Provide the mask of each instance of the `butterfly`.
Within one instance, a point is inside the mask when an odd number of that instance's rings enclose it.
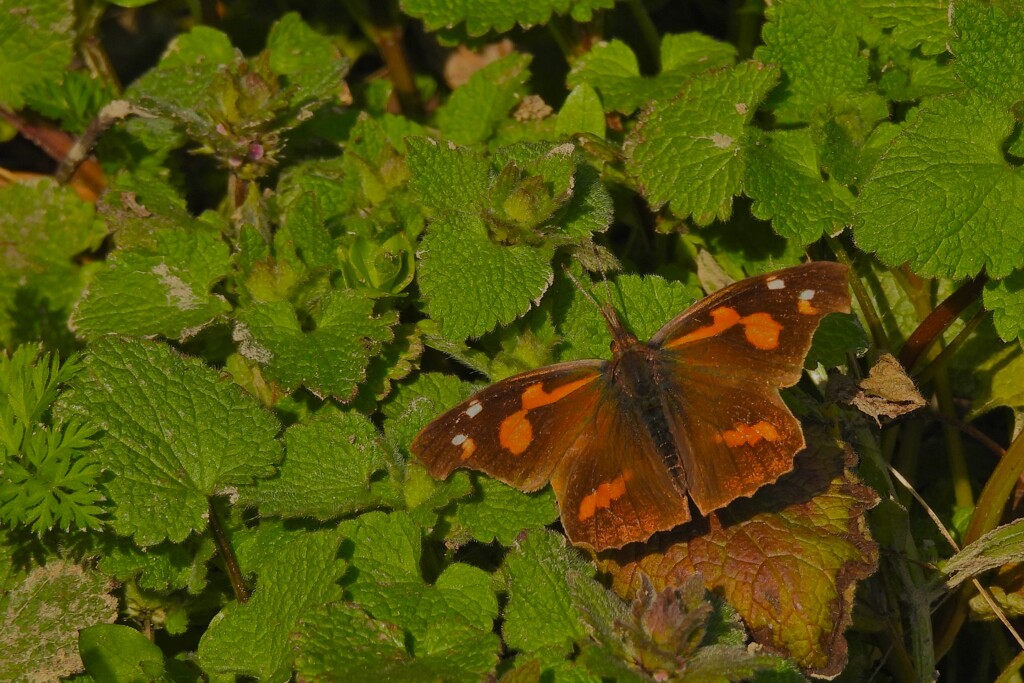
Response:
[[[513,376],[485,388],[423,427],[410,447],[434,477],[445,478],[458,467],[480,470],[526,493],[552,483],[565,533],[574,544],[598,551],[640,541],[691,520],[691,501],[702,516],[752,494],[793,469],[794,456],[806,446],[800,424],[780,397],[779,389],[797,383],[819,320],[830,313],[851,311],[847,267],[839,263],[813,262],[738,281],[702,299],[664,325],[647,343],[626,330],[610,304],[601,307],[612,336],[610,360],[579,360],[552,365]]]

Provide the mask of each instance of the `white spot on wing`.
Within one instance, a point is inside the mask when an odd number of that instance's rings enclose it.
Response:
[[[459,434],[452,439],[451,443],[456,446],[460,446],[468,439],[467,435],[463,434]]]
[[[798,297],[802,300],[808,301],[813,299],[816,293],[816,291],[812,289],[808,289],[802,291]]]
[[[770,278],[767,282],[768,289],[773,290],[781,290],[785,288],[785,283],[783,279],[779,278]]]
[[[464,412],[469,418],[472,418],[479,414],[483,409],[481,403],[478,401],[473,401]]]

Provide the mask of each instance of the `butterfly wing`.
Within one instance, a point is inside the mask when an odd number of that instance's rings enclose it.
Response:
[[[679,450],[691,497],[703,514],[724,506],[736,498],[750,495],[792,469],[794,456],[805,444],[799,423],[782,401],[778,388],[794,385],[801,376],[804,360],[820,320],[829,313],[850,311],[847,267],[838,263],[811,263],[744,280],[711,295],[669,323],[653,337],[650,344],[661,348],[666,381],[662,389],[665,412]]]
[[[647,540],[654,532],[666,530],[689,521],[691,517],[683,485],[674,478],[636,410],[622,403],[613,390],[607,390],[603,400],[598,402],[591,427],[581,432],[554,471],[552,482],[559,504],[562,523],[572,543],[598,550],[620,547],[628,543]]]
[[[520,490],[533,491],[547,484],[555,468],[584,431],[592,428],[597,405],[602,395],[604,361],[582,360],[550,366],[511,377],[483,389],[424,427],[412,442],[411,450],[435,477],[446,478],[455,468],[464,467],[480,470]]]

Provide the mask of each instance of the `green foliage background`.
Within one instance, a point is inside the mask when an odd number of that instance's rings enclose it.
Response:
[[[0,679],[100,681],[345,680],[476,681],[802,680],[809,673],[858,680],[930,681],[935,670],[976,680],[1018,680],[1024,643],[994,617],[1022,617],[1020,498],[1024,303],[1024,142],[1024,5],[1018,0],[794,0],[681,3],[637,0],[364,0],[289,2],[0,0],[0,345]],[[609,356],[607,330],[565,272],[590,283],[597,298],[611,297],[632,330],[645,338],[699,297],[729,281],[799,263],[808,257],[849,263],[856,313],[825,319],[807,361],[808,375],[786,397],[807,428],[809,474],[783,482],[702,527],[661,537],[654,546],[591,557],[566,544],[550,489],[527,495],[467,470],[435,482],[407,449],[419,428],[487,382],[558,361]],[[928,399],[926,408],[897,419],[907,394],[882,379],[881,424],[855,408],[856,384],[891,351]]]

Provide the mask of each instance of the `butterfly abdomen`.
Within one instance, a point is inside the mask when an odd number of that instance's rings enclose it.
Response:
[[[634,410],[636,417],[635,424],[637,429],[642,429],[651,440],[682,492],[686,490],[685,477],[675,440],[666,416],[661,389],[664,385],[664,378],[659,375],[663,372],[664,364],[660,358],[661,351],[642,343],[636,343],[625,349],[612,361],[611,384],[623,410]],[[636,438],[644,438],[644,434],[638,434]]]

